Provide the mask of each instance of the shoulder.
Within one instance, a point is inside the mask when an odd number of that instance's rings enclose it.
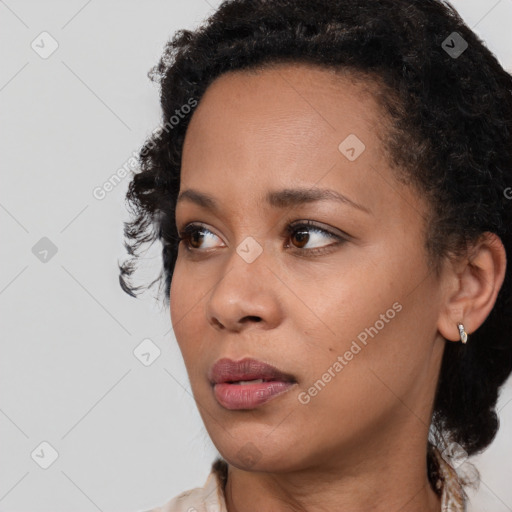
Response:
[[[176,496],[161,506],[144,512],[201,512],[206,510],[204,504],[204,495],[203,488],[198,487],[187,491],[186,491]]]
[[[212,469],[205,483],[202,487],[197,487],[183,492],[173,498],[161,506],[144,512],[227,512],[224,497],[224,486],[227,474],[227,464],[224,460],[217,458],[212,465]]]

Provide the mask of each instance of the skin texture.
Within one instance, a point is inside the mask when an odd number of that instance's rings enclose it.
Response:
[[[324,69],[303,64],[282,64],[258,71],[222,74],[207,90],[190,121],[183,150],[180,192],[191,188],[212,195],[219,204],[218,212],[186,200],[177,202],[176,221],[180,233],[188,223],[201,223],[203,238],[197,238],[191,253],[182,240],[170,290],[171,317],[197,405],[211,439],[228,464],[227,510],[242,512],[258,510],[287,511],[441,511],[440,500],[431,489],[426,474],[426,444],[437,380],[446,340],[459,341],[457,322],[462,321],[469,335],[481,325],[493,307],[505,270],[505,252],[499,239],[490,235],[474,247],[472,261],[446,262],[438,279],[428,265],[424,242],[428,206],[417,191],[396,181],[386,158],[379,135],[386,121],[368,90],[359,83]],[[297,382],[290,390],[255,410],[228,411],[216,401],[207,374],[213,364],[223,356],[236,360],[252,356],[293,375]],[[264,200],[266,193],[287,188],[327,188],[343,194],[369,211],[331,200],[281,208],[271,207]],[[285,234],[287,224],[308,219],[324,229],[348,235],[340,245],[327,233],[308,231],[310,239]],[[305,405],[300,399],[342,356],[346,364]],[[337,147],[351,133],[365,143],[365,150],[352,162]],[[252,263],[245,261],[236,250],[248,236],[256,240],[263,250]],[[344,356],[363,331],[373,326],[377,330],[350,360]],[[325,247],[314,256],[308,250]]]

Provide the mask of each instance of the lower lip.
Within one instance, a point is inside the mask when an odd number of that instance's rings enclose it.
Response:
[[[214,385],[214,394],[220,405],[227,409],[234,410],[249,409],[253,409],[275,398],[290,389],[295,383],[291,382],[273,381],[259,383],[247,384],[219,383]]]

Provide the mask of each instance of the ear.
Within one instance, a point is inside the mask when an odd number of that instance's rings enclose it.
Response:
[[[465,332],[469,335],[480,327],[488,316],[493,308],[499,291],[503,283],[506,269],[506,253],[502,241],[495,233],[485,232],[474,244],[469,247],[468,256],[461,260],[450,262],[443,278],[446,284],[446,292],[443,306],[438,321],[438,330],[446,340],[460,341],[460,335],[458,329],[458,323],[463,323]]]

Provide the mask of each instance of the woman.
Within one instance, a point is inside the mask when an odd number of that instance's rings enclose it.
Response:
[[[179,495],[154,511],[419,511],[464,510],[468,502],[464,486],[473,483],[464,459],[488,446],[497,432],[496,399],[500,387],[512,371],[511,308],[511,271],[505,260],[511,255],[512,167],[512,78],[450,6],[435,0],[227,0],[197,31],[178,31],[150,76],[160,82],[164,125],[147,140],[141,151],[141,170],[132,180],[127,197],[136,215],[126,227],[127,246],[133,258],[121,265],[121,286],[133,296],[139,290],[130,281],[140,246],[157,238],[163,242],[164,292],[196,402],[207,431],[220,454],[205,485]]]

